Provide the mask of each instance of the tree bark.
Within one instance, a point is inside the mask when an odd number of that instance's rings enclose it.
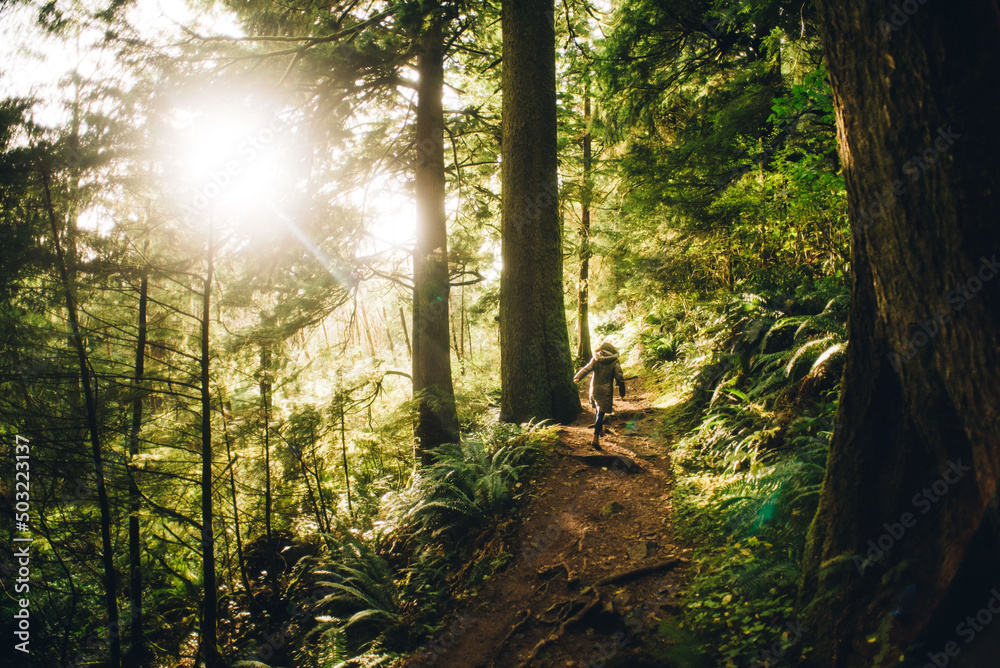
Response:
[[[407,327],[407,323],[403,307],[404,306],[400,305],[399,312],[405,343],[407,348],[407,352],[412,364],[413,355],[410,336],[409,335]]]
[[[583,188],[581,200],[581,224],[579,245],[578,318],[578,342],[577,361],[581,366],[590,360],[592,353],[589,320],[589,259],[591,255],[590,246],[591,208],[592,183],[591,178],[592,159],[591,102],[588,83],[584,101],[584,122],[586,126],[583,141]]]
[[[449,328],[449,278],[447,240],[447,222],[445,206],[444,135],[442,98],[444,49],[443,31],[444,17],[432,17],[420,40],[418,99],[416,114],[416,146],[415,183],[417,207],[417,234],[414,258],[414,290],[412,348],[413,393],[418,405],[414,430],[421,462],[426,465],[433,461],[432,452],[439,444],[458,441],[459,434],[451,371]]]
[[[870,667],[896,661],[914,640],[924,644],[917,654],[921,661],[959,639],[964,665],[981,665],[956,633],[959,624],[985,606],[1000,573],[995,557],[998,541],[995,495],[1000,464],[1000,279],[995,278],[1000,247],[1000,174],[996,167],[1000,136],[996,123],[1000,77],[1000,14],[994,1],[951,4],[923,1],[860,0],[849,2],[817,1],[836,108],[840,151],[849,196],[853,279],[849,346],[838,416],[819,507],[809,535],[800,600],[815,603],[807,612],[806,625],[815,629],[814,665]]]
[[[572,381],[573,367],[564,304],[562,248],[558,209],[554,14],[552,0],[504,0],[502,4],[502,208],[501,217],[502,265],[499,316],[501,345],[501,419],[520,423],[531,418],[549,418],[568,423],[581,411],[578,390]]]

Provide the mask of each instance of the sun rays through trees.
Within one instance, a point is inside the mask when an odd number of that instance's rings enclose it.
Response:
[[[457,0],[79,2],[19,0],[0,6],[4,60],[0,73],[0,411],[0,515],[9,540],[0,552],[5,637],[15,640],[11,666],[211,667],[493,665],[886,666],[941,658],[972,667],[992,652],[986,623],[968,639],[960,622],[992,602],[997,540],[996,257],[996,12],[919,2],[742,0],[623,1]],[[617,347],[628,383],[597,435],[572,375],[604,340]]]

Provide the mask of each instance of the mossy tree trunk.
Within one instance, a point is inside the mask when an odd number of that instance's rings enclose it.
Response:
[[[563,422],[571,421],[581,410],[578,392],[572,380],[573,370],[564,303],[562,244],[558,208],[554,16],[552,0],[504,0],[502,4],[502,202],[501,228],[502,266],[499,316],[501,341],[501,419],[520,422],[533,418],[550,418]]]
[[[431,463],[433,450],[440,444],[459,440],[458,423],[452,382],[449,333],[449,276],[445,198],[443,91],[443,64],[444,58],[443,17],[434,16],[422,35],[418,65],[419,85],[416,115],[416,147],[415,184],[418,213],[414,273],[412,357],[413,391],[418,403],[414,429],[421,461],[425,465]]]
[[[815,639],[814,665],[845,666],[891,665],[915,640],[923,644],[907,655],[951,661],[950,650],[961,650],[965,665],[977,665],[967,637],[956,636],[958,625],[984,607],[998,581],[996,504],[994,498],[1000,466],[1000,237],[998,93],[1000,89],[1000,13],[995,2],[946,3],[923,1],[858,0],[849,3],[824,0],[817,2],[837,113],[840,150],[850,203],[853,279],[849,347],[838,417],[819,506],[810,532],[800,599],[815,602],[805,617]]]

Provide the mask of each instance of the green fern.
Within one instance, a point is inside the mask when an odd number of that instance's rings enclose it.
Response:
[[[400,657],[396,655],[376,650],[372,650],[361,655],[353,657],[340,663],[336,664],[333,668],[378,668],[382,666],[387,666]]]
[[[337,623],[325,624],[319,636],[319,665],[323,668],[333,668],[343,664],[348,657],[347,649],[343,631]]]
[[[809,368],[811,369],[815,360],[818,356],[820,352],[814,352],[816,348],[824,345],[834,340],[834,336],[827,336],[816,339],[809,340],[794,351],[785,368],[785,373],[787,377],[797,379],[802,377],[792,373],[799,361],[805,358],[809,363]],[[800,374],[805,376],[805,373]]]
[[[816,358],[809,372],[813,373],[822,368],[828,363],[843,355],[846,349],[846,344],[841,341],[830,346],[821,352]]]
[[[417,475],[411,493],[397,500],[399,514],[408,533],[426,532],[433,537],[464,532],[488,518],[504,513],[513,503],[513,490],[522,470],[542,453],[541,445],[530,437],[523,427],[493,426],[484,433],[464,439],[459,443],[441,445],[434,454],[436,460]]]
[[[310,569],[308,576],[314,580],[310,588],[326,593],[310,607],[310,615],[317,625],[306,634],[305,641],[314,637],[318,656],[310,652],[309,656],[318,658],[316,665],[325,667],[339,665],[351,655],[370,648],[385,630],[400,624],[402,611],[398,587],[394,579],[394,573],[387,563],[375,550],[378,540],[366,541],[359,538],[346,527],[340,525],[337,536],[327,536],[327,548],[323,554],[312,560],[303,560]]]
[[[797,562],[787,559],[770,560],[765,558],[757,560],[736,574],[734,587],[749,597],[757,596],[770,589],[785,586],[797,583],[801,572]]]

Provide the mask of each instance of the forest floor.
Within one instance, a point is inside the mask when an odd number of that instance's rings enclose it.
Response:
[[[444,668],[571,667],[576,668],[659,665],[645,660],[658,621],[680,614],[677,599],[684,586],[690,549],[677,544],[672,528],[672,483],[668,440],[662,431],[665,409],[653,408],[640,379],[628,380],[626,399],[615,398],[616,413],[608,419],[600,450],[591,447],[593,414],[585,400],[586,411],[571,425],[562,427],[558,444],[530,482],[532,492],[522,522],[506,548],[514,557],[506,568],[488,579],[476,593],[461,601],[438,637],[404,664],[407,668],[432,665]]]

